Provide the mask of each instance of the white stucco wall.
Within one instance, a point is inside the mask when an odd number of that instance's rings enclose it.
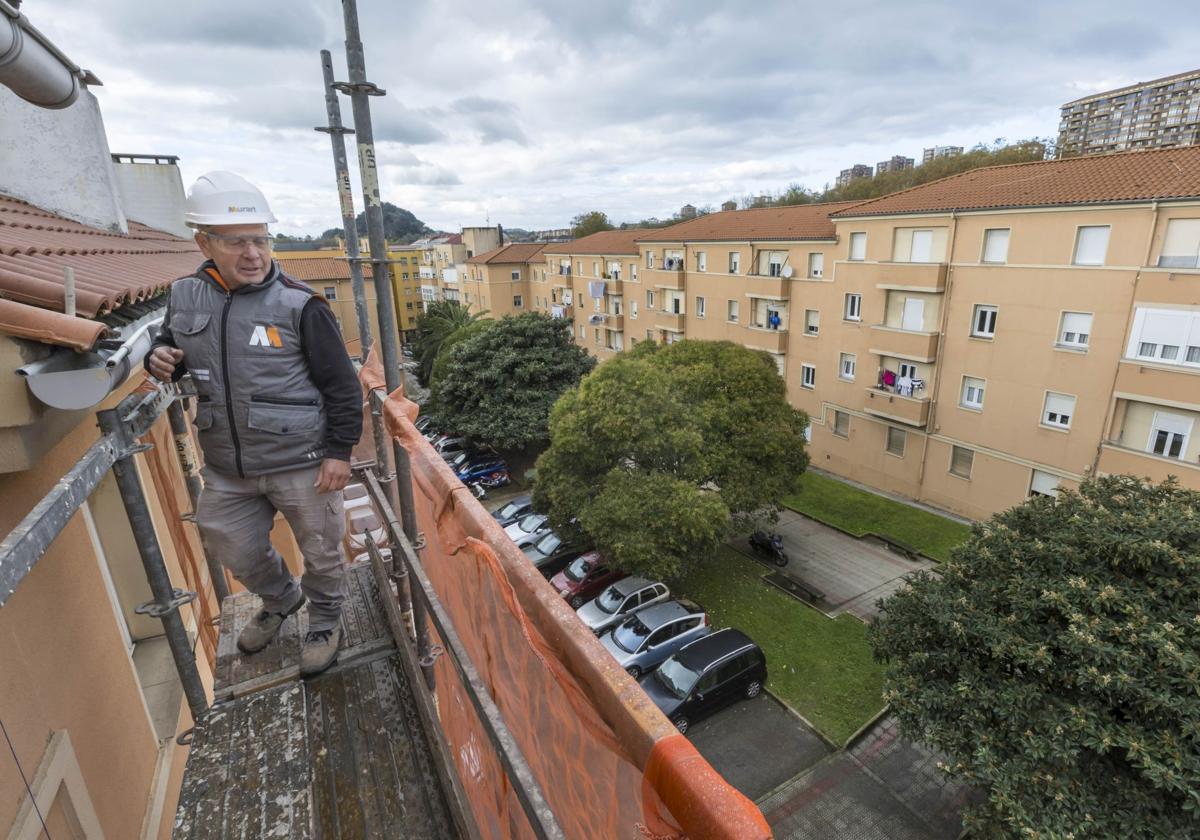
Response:
[[[59,110],[47,110],[30,104],[19,98],[6,87],[0,86],[0,193],[25,200],[39,207],[95,227],[127,233],[126,218],[122,209],[98,100],[85,88],[72,106]]]
[[[179,169],[173,164],[141,163],[122,162],[113,165],[122,208],[127,219],[186,238],[191,238],[193,233],[183,222],[186,198]]]

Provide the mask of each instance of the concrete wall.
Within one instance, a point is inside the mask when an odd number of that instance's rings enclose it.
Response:
[[[184,217],[186,196],[178,167],[174,164],[160,163],[134,163],[125,162],[112,164],[122,210],[127,219],[188,239],[192,238],[194,232],[184,224]]]
[[[5,87],[0,86],[0,189],[4,194],[25,200],[39,207],[92,226],[127,233],[126,218],[122,209],[99,105],[94,95],[85,88],[72,106],[59,110],[48,110],[26,103]]]

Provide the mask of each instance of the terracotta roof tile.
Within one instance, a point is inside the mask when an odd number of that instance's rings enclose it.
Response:
[[[858,202],[832,202],[826,203],[726,211],[711,213],[658,230],[643,231],[642,242],[726,241],[773,240],[784,241],[807,240],[831,240],[836,238],[834,225],[830,218],[831,214],[850,207]]]
[[[109,331],[108,326],[102,322],[71,316],[8,300],[0,300],[0,332],[43,343],[69,347],[78,351],[90,351],[99,339]]]
[[[335,257],[325,258],[297,258],[277,257],[277,263],[286,274],[298,280],[337,280],[350,278],[350,267],[347,259]],[[363,278],[373,278],[372,265],[363,263]]]
[[[471,264],[511,264],[516,263],[539,262],[544,249],[547,247],[547,243],[513,243],[469,258],[467,262]]]
[[[989,167],[973,170],[861,203],[835,214],[835,218],[876,215],[1031,207],[1088,205],[1200,197],[1200,145],[1129,152]]]
[[[63,308],[63,268],[73,267],[76,278],[76,313],[92,319],[124,304],[154,297],[166,289],[174,279],[192,272],[203,258],[193,242],[131,221],[128,235],[92,228],[45,211],[20,200],[0,195],[0,297],[61,312]]]
[[[624,254],[635,255],[639,253],[637,245],[637,240],[657,231],[642,229],[602,231],[569,242],[548,244],[542,254],[565,254],[611,255]]]

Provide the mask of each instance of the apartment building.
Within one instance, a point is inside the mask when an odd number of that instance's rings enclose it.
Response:
[[[871,201],[715,213],[668,228],[644,232],[637,241],[639,273],[622,276],[623,345],[639,340],[730,340],[769,352],[785,378],[790,401],[812,416],[810,445],[814,466],[977,519],[1096,473],[1126,472],[1161,480],[1173,474],[1188,486],[1200,486],[1200,218],[1200,148],[1178,148],[979,169]],[[576,341],[601,357],[614,348],[597,348],[594,333],[579,332],[587,260],[575,243],[547,255],[552,285],[571,286]],[[573,268],[569,285],[553,270]]]
[[[492,319],[530,311],[529,293],[531,278],[538,277],[544,283],[546,265],[542,253],[546,243],[517,243],[507,245],[467,258],[460,282],[463,303],[476,311],[487,311]]]
[[[864,164],[857,164],[841,171],[835,180],[836,186],[841,187],[846,185],[855,180],[872,177],[873,173],[872,167]]]
[[[1077,99],[1062,105],[1058,149],[1059,157],[1077,156],[1135,149],[1191,145],[1200,142],[1200,70],[1194,70]]]
[[[627,290],[640,289],[638,240],[649,233],[644,230],[613,230],[600,232],[566,243],[545,246],[543,271],[531,280],[530,289],[535,310],[571,320],[572,335],[578,344],[602,360],[637,342],[637,327],[649,318],[643,318],[641,294],[627,295]]]
[[[349,352],[356,356],[361,349],[359,324],[355,307],[349,264],[344,256],[294,257],[289,253],[276,255],[277,262],[282,270],[290,276],[307,284],[327,300],[336,318]],[[364,263],[363,270],[365,292],[368,303],[368,313],[372,335],[379,336],[378,321],[372,266]]]
[[[875,170],[877,174],[892,171],[900,171],[914,168],[915,160],[912,158],[901,155],[894,155],[889,160],[881,161],[876,165]]]
[[[389,245],[388,256],[392,270],[393,288],[398,327],[403,335],[407,336],[415,327],[416,318],[423,310],[421,303],[421,282],[420,271],[423,260],[424,249],[413,245]]]
[[[963,154],[964,148],[960,146],[948,146],[937,146],[923,149],[922,163],[927,163],[939,157],[947,157]]]
[[[419,253],[418,277],[422,307],[433,301],[444,299],[458,300],[457,266],[465,261],[465,248],[461,234],[440,234],[418,240],[410,246]]]

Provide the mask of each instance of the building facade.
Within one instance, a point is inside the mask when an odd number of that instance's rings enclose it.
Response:
[[[544,283],[546,266],[542,254],[546,243],[516,243],[507,245],[467,258],[460,281],[463,303],[477,312],[487,311],[489,317],[496,318],[523,313],[533,308],[530,299],[531,280],[536,277]]]
[[[810,445],[814,466],[979,520],[1037,493],[1051,494],[1092,474],[1128,473],[1200,486],[1200,146],[981,169],[867,202],[772,208],[716,213],[660,230],[599,254],[583,240],[546,249],[549,288],[535,295],[572,320],[575,341],[602,359],[640,340],[729,340],[770,353],[785,379],[790,402],[811,415]],[[589,296],[590,283],[606,281],[603,299]],[[617,287],[610,262],[622,266]]]
[[[947,157],[963,154],[964,148],[960,146],[937,146],[923,149],[922,163],[927,163],[938,157]]]
[[[902,155],[895,155],[888,160],[880,161],[875,168],[876,173],[892,172],[915,168],[914,167],[915,162],[913,158],[906,157]]]
[[[1062,106],[1058,147],[1059,157],[1067,157],[1137,149],[1192,145],[1200,142],[1200,69],[1077,99]]]
[[[872,167],[864,164],[857,164],[849,168],[842,170],[836,178],[836,186],[840,187],[848,184],[857,179],[872,177],[873,173]]]

